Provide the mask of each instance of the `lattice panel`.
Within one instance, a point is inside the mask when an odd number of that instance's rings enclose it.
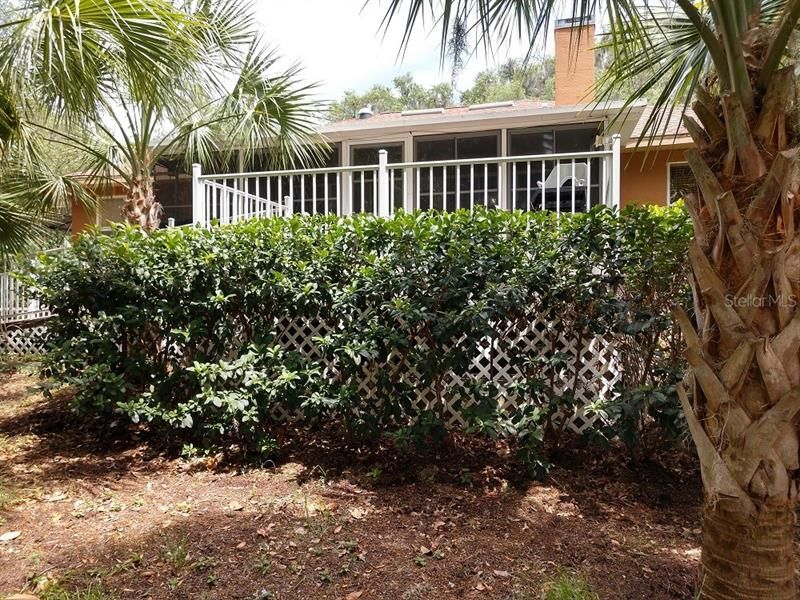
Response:
[[[577,371],[576,392],[579,408],[569,421],[569,429],[581,433],[592,427],[597,416],[586,415],[583,407],[596,400],[610,398],[622,376],[618,353],[610,341],[599,337],[591,340],[578,351],[577,340],[566,338],[557,323],[546,323],[532,316],[521,329],[502,323],[495,330],[506,333],[501,337],[485,337],[465,350],[472,359],[465,379],[451,371],[443,377],[441,392],[443,411],[450,426],[457,427],[466,424],[461,411],[475,403],[471,398],[461,398],[459,390],[470,381],[494,384],[499,391],[497,403],[504,409],[518,407],[523,400],[513,391],[512,383],[525,377],[512,357],[523,355],[529,358],[552,357],[557,351],[569,357],[553,375],[558,391],[569,389]],[[324,361],[323,368],[332,381],[337,377],[336,366],[325,360],[314,339],[333,333],[334,329],[321,319],[284,319],[277,327],[278,341],[285,349],[299,352],[314,360]],[[44,352],[43,336],[46,331],[46,324],[41,323],[27,329],[8,327],[0,338],[0,352],[21,355],[32,355]],[[395,351],[382,361],[365,364],[358,386],[359,392],[377,406],[385,400],[378,395],[376,382],[381,369],[395,371],[400,365],[401,357]],[[400,381],[413,389],[417,408],[436,409],[436,391],[421,384],[421,375],[412,368],[404,368],[398,373]],[[279,407],[273,411],[274,418],[283,419],[291,416],[287,410]]]
[[[44,335],[47,329],[46,324],[42,323],[33,326],[21,328],[7,325],[5,329],[0,330],[0,354],[11,354],[21,356],[27,356],[41,354],[45,352]]]
[[[598,417],[587,415],[584,408],[588,403],[613,396],[615,386],[621,381],[621,372],[617,352],[610,341],[599,337],[592,339],[578,348],[578,341],[565,336],[557,323],[546,323],[532,315],[521,329],[509,324],[498,324],[496,331],[505,333],[500,337],[486,337],[465,350],[472,359],[464,378],[451,372],[443,376],[441,396],[444,405],[438,412],[447,416],[449,425],[456,427],[466,424],[461,412],[475,403],[471,397],[461,397],[460,390],[470,382],[493,383],[499,391],[498,402],[500,408],[517,408],[523,400],[513,391],[512,383],[525,378],[513,357],[548,358],[557,352],[565,354],[564,364],[553,373],[545,371],[542,375],[553,375],[557,391],[570,389],[574,380],[579,409],[570,417],[569,428],[579,434],[590,428]],[[336,378],[336,366],[325,360],[313,339],[333,333],[333,328],[319,319],[287,319],[278,324],[277,330],[279,342],[285,349],[299,352],[315,360],[324,360],[323,368],[332,380]],[[402,359],[394,350],[387,358],[365,365],[358,383],[359,393],[372,404],[378,405],[384,399],[378,397],[377,377],[382,370],[395,373]],[[398,373],[399,380],[414,390],[417,408],[437,409],[435,390],[421,384],[420,374],[413,369],[405,368]],[[280,419],[290,416],[284,409],[278,409],[274,415]]]

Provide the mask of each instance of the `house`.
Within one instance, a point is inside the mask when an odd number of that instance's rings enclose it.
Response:
[[[155,175],[157,199],[163,204],[166,217],[178,224],[216,220],[227,222],[259,215],[284,215],[297,212],[346,214],[368,212],[385,215],[400,207],[409,210],[434,208],[451,210],[479,205],[510,209],[582,212],[597,204],[622,206],[640,203],[665,204],[694,185],[691,173],[682,156],[692,143],[675,112],[661,138],[641,143],[642,131],[649,109],[644,101],[636,103],[619,116],[623,102],[595,103],[591,96],[595,73],[594,23],[564,18],[555,25],[555,99],[551,102],[528,100],[378,114],[365,107],[356,118],[330,124],[320,129],[331,148],[324,168],[269,172],[266,163],[234,167],[223,173],[205,174],[201,165],[191,174],[183,172],[179,162],[161,164]],[[94,216],[76,210],[72,228],[79,230],[88,222],[101,223],[119,218],[121,196],[108,199]]]

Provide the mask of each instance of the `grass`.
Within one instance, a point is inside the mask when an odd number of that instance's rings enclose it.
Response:
[[[543,600],[599,600],[599,597],[591,589],[588,583],[578,575],[562,571],[553,579],[545,583],[542,596]]]
[[[33,372],[38,368],[43,356],[39,354],[22,356],[5,353],[0,353],[0,374],[10,374],[18,371],[27,372]]]
[[[185,538],[178,538],[176,539],[167,539],[164,546],[161,551],[162,559],[169,564],[175,569],[181,569],[187,565],[189,556],[189,551],[188,544]]]
[[[267,577],[270,573],[272,567],[270,557],[262,555],[256,563],[255,568],[261,575]]]
[[[44,591],[39,594],[40,600],[110,600],[111,596],[108,595],[103,591],[102,586],[93,584],[85,589],[71,592],[65,589],[60,585],[56,583],[48,585]]]

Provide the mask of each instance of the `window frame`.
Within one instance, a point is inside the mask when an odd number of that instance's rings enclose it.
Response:
[[[667,161],[666,166],[666,193],[665,206],[671,206],[673,202],[672,199],[672,184],[671,182],[672,178],[671,174],[671,170],[673,166],[689,166],[688,161],[684,160],[678,160],[676,161]]]
[[[452,133],[447,133],[428,135],[414,135],[412,142],[413,146],[412,150],[413,162],[419,162],[419,157],[417,143],[421,142],[453,139],[455,143],[455,158],[442,160],[458,160],[458,140],[467,138],[490,137],[494,136],[496,139],[496,152],[492,157],[499,157],[502,151],[502,129],[491,129],[489,130],[479,130],[470,132]]]
[[[597,132],[596,139],[598,135],[602,135],[602,131],[606,126],[605,121],[592,121],[580,123],[571,123],[560,125],[542,125],[519,128],[510,128],[506,131],[508,154],[509,157],[518,156],[511,153],[512,141],[512,135],[535,133],[539,133],[551,131],[555,134],[553,140],[553,146],[554,150],[551,154],[558,154],[555,148],[557,141],[557,131],[564,131],[582,129],[587,129],[594,125]],[[588,151],[592,151],[598,148],[598,144],[594,143]]]
[[[403,162],[403,158],[405,154],[405,146],[403,140],[388,140],[380,142],[368,142],[356,144],[350,144],[348,149],[349,153],[349,166],[362,166],[364,167],[378,164],[378,162],[361,165],[355,165],[355,151],[360,150],[373,148],[377,150],[386,149],[387,153],[390,147],[400,147],[401,162]],[[341,151],[340,152],[340,167],[342,162]]]

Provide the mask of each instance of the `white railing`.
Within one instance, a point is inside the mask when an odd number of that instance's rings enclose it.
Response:
[[[558,213],[586,212],[596,205],[619,206],[620,144],[619,136],[613,136],[611,149],[587,152],[482,158],[388,164],[386,150],[379,151],[379,163],[375,165],[203,175],[198,164],[193,168],[193,222],[207,224],[215,221],[226,223],[257,217],[288,216],[294,213],[347,215],[362,212],[388,217],[401,207],[405,211],[435,209],[445,210],[472,209],[479,206],[515,210],[548,210]]]
[[[42,307],[37,299],[31,297],[20,282],[7,273],[0,273],[0,323],[4,324],[22,321],[26,321],[49,317],[50,311]]]

